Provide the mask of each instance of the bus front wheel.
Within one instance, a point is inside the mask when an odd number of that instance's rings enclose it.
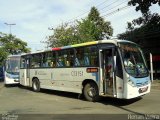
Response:
[[[37,78],[33,80],[32,85],[33,91],[38,92],[40,91],[40,83],[38,79]]]
[[[87,100],[93,102],[95,102],[99,100],[99,94],[97,85],[94,83],[88,83],[84,86],[84,90],[83,93],[86,99]]]

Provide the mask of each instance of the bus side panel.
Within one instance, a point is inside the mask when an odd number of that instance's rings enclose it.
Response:
[[[30,84],[30,81],[28,77],[27,78],[27,74],[28,70],[26,69],[20,69],[20,84],[24,86],[28,86],[29,88]]]
[[[98,81],[98,72],[96,73],[88,73],[86,72],[86,68],[55,68],[53,69],[31,69],[30,72],[30,79],[33,79],[34,77],[38,78],[40,82],[40,86],[41,88],[57,90],[64,91],[79,93],[82,93],[82,82],[86,79],[90,79],[96,81],[94,82]]]
[[[82,84],[84,80],[93,80],[96,84],[97,82],[98,89],[99,87],[99,72],[93,72],[87,73],[87,67],[81,67],[77,68],[73,68],[75,69],[71,72],[71,75],[73,79],[73,83],[74,87],[80,90],[80,93],[82,93],[82,88],[83,88]]]
[[[50,84],[51,76],[51,69],[30,69],[30,78],[29,76],[30,80],[30,86],[32,86],[32,82],[35,78],[39,78],[38,79],[40,83],[40,87],[44,86],[42,85],[48,86],[52,85]]]
[[[124,80],[118,77],[116,77],[116,88],[117,98],[123,98],[124,86],[124,82],[123,84]]]

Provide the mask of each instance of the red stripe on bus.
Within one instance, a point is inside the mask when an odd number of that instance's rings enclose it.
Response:
[[[61,48],[52,48],[53,51],[57,50],[61,50]]]

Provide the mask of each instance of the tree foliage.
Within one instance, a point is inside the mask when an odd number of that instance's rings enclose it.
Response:
[[[12,54],[25,53],[30,51],[29,47],[28,49],[27,47],[27,43],[18,38],[17,38],[14,36],[10,34],[8,35],[9,34],[0,33],[0,64],[2,64],[5,59],[6,59],[7,55]]]
[[[111,23],[108,21],[103,21],[105,20],[101,17],[100,16],[99,12],[98,11],[95,7],[92,7],[90,12],[88,16],[88,19],[93,22],[96,27],[97,31],[96,29],[97,33],[97,36],[95,36],[96,38],[96,40],[104,39],[110,37],[108,36],[112,36],[113,32],[113,28],[111,27]]]
[[[76,24],[68,26],[70,25],[66,24],[63,24],[55,29],[54,30],[54,34],[50,36],[49,37],[48,42],[50,47],[64,46],[74,44],[90,41],[106,39],[107,38],[113,34],[113,30],[111,26],[111,23],[107,21],[104,21],[104,20],[100,15],[98,11],[95,7],[92,7],[90,12],[86,18],[79,21],[76,21]]]
[[[96,27],[92,21],[88,19],[83,19],[83,20],[78,22],[78,26],[77,33],[78,39],[77,43],[80,43],[89,41],[93,40],[92,41],[96,40],[96,36],[98,36],[98,34],[96,28]]]
[[[131,0],[127,3],[130,5],[136,6],[136,11],[140,11],[139,10],[143,13],[141,14],[146,14],[149,10],[149,9],[152,5],[153,4],[158,4],[160,7],[160,0]]]
[[[4,47],[0,47],[0,66],[2,66],[4,61],[6,58],[8,54],[5,50],[4,52]]]
[[[138,21],[133,20],[132,22],[128,22],[127,31],[123,33],[118,35],[118,38],[121,39],[125,39],[136,42],[139,44],[142,44],[143,42],[151,39],[151,37],[155,37],[156,34],[157,39],[160,39],[160,15],[159,15],[156,13],[149,15],[147,20],[146,21],[145,17],[140,17],[140,18],[136,20]],[[134,26],[138,25],[141,26],[137,28]]]
[[[137,43],[143,46],[146,51],[148,50],[154,54],[158,54],[158,52],[160,51],[156,50],[160,47],[159,45],[160,45],[158,40],[160,39],[160,15],[157,13],[152,13],[151,15],[151,10],[150,12],[149,7],[153,4],[157,4],[157,2],[160,6],[160,1],[156,0],[132,0],[127,4],[131,5],[136,6],[136,11],[140,10],[142,12],[142,16],[138,18],[133,20],[132,22],[128,22],[127,24],[127,28],[126,32],[119,34],[118,37],[120,39],[125,39],[136,42]],[[158,48],[156,49],[154,48]]]
[[[49,37],[48,41],[49,45],[49,47],[58,47],[65,46],[67,45],[77,43],[75,42],[77,39],[76,27],[74,26],[68,26],[68,24],[62,24],[62,25],[58,27],[55,29],[54,30],[54,34],[50,36]]]

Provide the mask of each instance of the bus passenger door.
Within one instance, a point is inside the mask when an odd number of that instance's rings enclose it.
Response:
[[[27,58],[22,58],[21,62],[21,66],[22,68],[20,72],[20,84],[24,86],[29,86],[29,59]]]
[[[115,66],[114,68],[115,64],[114,52],[114,48],[110,48],[106,49],[103,49],[101,53],[102,59],[101,63],[102,65],[101,64],[102,68],[102,72],[103,88],[103,92],[106,96],[107,95],[115,96],[115,74],[114,70],[115,72]]]
[[[31,59],[27,58],[27,63],[26,76],[26,86],[29,86],[30,84],[30,71],[29,67],[30,63],[30,60]]]

